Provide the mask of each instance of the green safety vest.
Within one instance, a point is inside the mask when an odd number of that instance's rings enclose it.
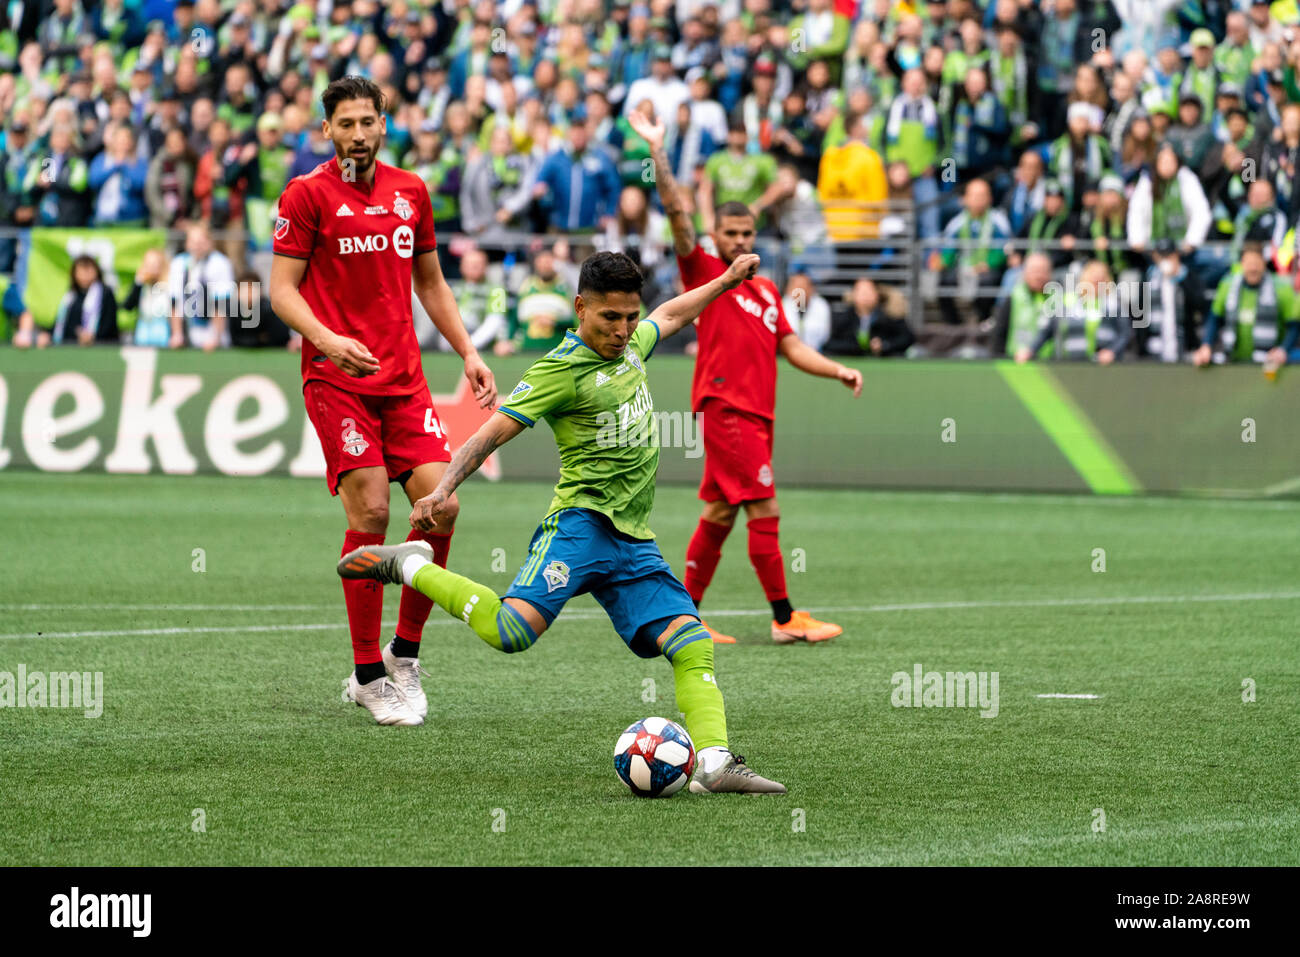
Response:
[[[1039,330],[1044,305],[1049,297],[1045,292],[1034,293],[1022,282],[1018,282],[1012,289],[1010,300],[1010,308],[1008,330],[1006,342],[1006,354],[1013,357],[1020,348],[1030,349]],[[1040,351],[1040,357],[1050,357],[1053,345],[1049,340]]]

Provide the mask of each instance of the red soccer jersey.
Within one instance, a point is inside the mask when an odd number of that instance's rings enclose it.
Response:
[[[301,363],[304,381],[324,380],[350,392],[380,395],[409,395],[427,388],[412,319],[412,258],[437,248],[432,211],[426,185],[413,173],[376,161],[373,185],[344,181],[337,159],[329,159],[311,172],[290,180],[281,198],[274,234],[274,253],[308,260],[299,290],[315,315],[330,331],[362,342],[381,364],[379,373],[361,378],[349,376],[304,339]]]
[[[733,408],[774,420],[778,342],[794,332],[785,317],[778,289],[771,280],[755,276],[722,295],[707,306],[699,317],[697,329],[698,347],[692,387],[692,407],[697,413],[707,398],[718,398]],[[723,274],[728,266],[719,258],[707,253],[697,245],[687,257],[678,257],[685,288],[693,289]]]

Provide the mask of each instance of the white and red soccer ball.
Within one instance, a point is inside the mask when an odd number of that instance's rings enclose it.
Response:
[[[635,795],[641,797],[664,797],[672,795],[685,786],[695,767],[696,755],[693,743],[684,727],[663,717],[647,717],[628,727],[619,738],[615,748],[614,763],[617,774]]]

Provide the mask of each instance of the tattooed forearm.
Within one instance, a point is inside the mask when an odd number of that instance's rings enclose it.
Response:
[[[500,444],[498,436],[494,434],[483,435],[481,431],[468,439],[455,454],[438,485],[435,494],[441,493],[447,497],[467,478],[481,466],[486,459]]]
[[[671,166],[662,148],[652,151],[652,158],[655,166],[656,184],[665,214],[669,221],[673,233],[675,250],[680,256],[688,255],[696,245],[695,231],[691,216],[686,210],[671,170]]]

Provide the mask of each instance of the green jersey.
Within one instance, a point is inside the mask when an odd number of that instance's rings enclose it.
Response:
[[[729,201],[738,201],[748,206],[753,204],[777,177],[777,161],[769,154],[733,156],[727,149],[711,155],[705,164],[705,175],[714,181],[715,188],[714,201],[717,206]]]
[[[621,357],[606,361],[570,330],[560,344],[530,367],[498,411],[532,427],[539,418],[545,418],[552,427],[561,460],[560,476],[547,515],[572,507],[591,509],[607,516],[618,530],[636,539],[654,539],[647,521],[652,508],[659,453],[657,428],[644,365],[659,342],[659,328],[653,320],[641,320]]]

